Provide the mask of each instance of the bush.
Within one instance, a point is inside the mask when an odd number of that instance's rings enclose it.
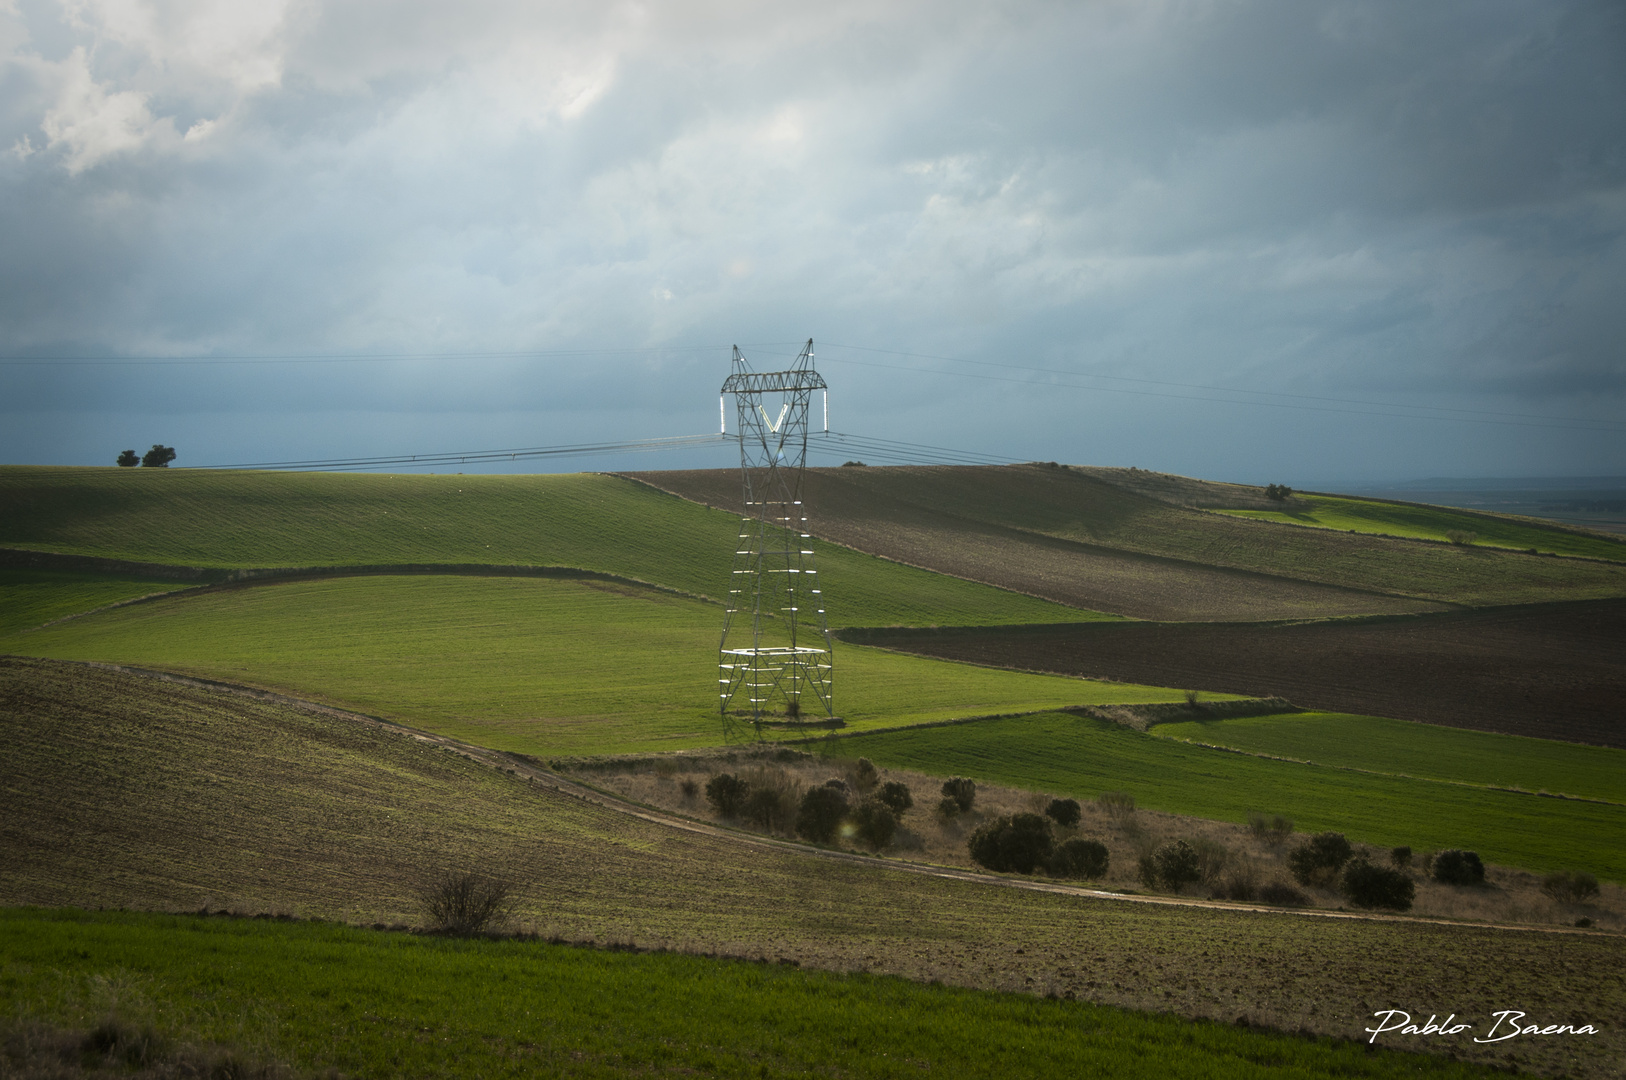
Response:
[[[869,759],[860,757],[853,768],[851,773],[855,788],[860,794],[866,794],[874,788],[879,781],[879,772]]]
[[[160,444],[155,444],[141,457],[141,465],[145,467],[167,467],[171,461],[176,460],[177,454],[173,448],[164,446]]]
[[[1412,849],[1408,846],[1399,846],[1392,849],[1390,853],[1390,862],[1397,868],[1404,868],[1410,865],[1412,857]]]
[[[1050,801],[1044,813],[1059,825],[1068,828],[1076,827],[1081,820],[1082,812],[1080,804],[1075,799],[1058,799]]]
[[[969,812],[975,803],[976,788],[974,781],[968,778],[956,777],[944,782],[942,786],[942,794],[945,798],[954,799],[960,813]]]
[[[119,454],[116,460],[116,464],[121,467],[131,467],[138,466],[141,461],[141,457],[132,449],[125,449]]]
[[[1259,890],[1258,897],[1262,902],[1276,906],[1305,906],[1308,902],[1307,897],[1297,889],[1284,882],[1277,881],[1269,884]]]
[[[1003,816],[985,824],[974,832],[968,842],[968,850],[974,861],[990,870],[1030,874],[1049,859],[1053,846],[1050,820],[1036,814],[1020,813],[1012,816]]]
[[[1074,838],[1055,846],[1047,864],[1048,872],[1055,877],[1097,879],[1105,875],[1109,867],[1109,852],[1105,845],[1095,840]]]
[[[1206,837],[1199,837],[1189,843],[1197,856],[1198,862],[1199,880],[1206,884],[1211,884],[1218,880],[1221,873],[1231,862],[1231,852],[1223,843]]]
[[[827,844],[833,840],[848,810],[848,803],[843,790],[826,785],[808,790],[800,803],[795,825],[797,834],[815,843]]]
[[[1452,849],[1436,852],[1432,862],[1432,873],[1435,880],[1452,886],[1465,886],[1482,884],[1485,878],[1484,867],[1476,852]]]
[[[744,804],[749,788],[745,781],[731,774],[723,773],[711,778],[705,785],[706,798],[717,812],[725,817],[733,817],[738,815]]]
[[[1354,906],[1365,909],[1379,908],[1403,911],[1410,909],[1415,895],[1415,887],[1410,877],[1397,869],[1373,865],[1363,857],[1349,863],[1342,875],[1341,890]]]
[[[894,815],[899,817],[913,806],[912,793],[907,785],[898,781],[889,781],[882,786],[876,797],[883,804],[893,811]]]
[[[1599,895],[1599,886],[1595,876],[1584,872],[1562,871],[1545,876],[1540,890],[1546,895],[1559,902],[1578,903]]]
[[[1155,883],[1178,893],[1184,886],[1200,879],[1202,875],[1200,855],[1194,847],[1183,839],[1177,839],[1160,845],[1151,855],[1151,868]]]
[[[1335,881],[1339,872],[1352,855],[1352,847],[1341,833],[1325,832],[1313,837],[1298,846],[1288,856],[1289,867],[1296,881],[1302,885],[1325,887]]]
[[[1249,826],[1254,835],[1272,846],[1277,846],[1284,842],[1293,832],[1293,820],[1280,814],[1268,815],[1256,812],[1249,815]]]
[[[1448,530],[1445,535],[1451,544],[1461,546],[1472,546],[1478,537],[1475,532],[1463,530]]]
[[[683,797],[686,802],[691,802],[695,800],[699,793],[699,784],[692,778],[686,778],[680,782],[680,787]]]
[[[753,786],[749,789],[741,809],[741,816],[748,822],[765,832],[787,828],[796,812],[796,802],[793,793],[773,788]]]
[[[1214,898],[1245,902],[1254,900],[1258,892],[1257,875],[1252,865],[1246,864],[1232,869],[1217,886],[1214,893]]]
[[[873,851],[878,851],[890,844],[897,829],[897,818],[889,807],[877,801],[865,800],[852,815],[855,837]]]
[[[1285,501],[1292,495],[1293,489],[1285,485],[1280,485],[1272,483],[1267,486],[1265,492],[1267,498],[1273,501]]]
[[[464,935],[478,934],[505,921],[511,913],[515,901],[513,885],[509,882],[472,873],[449,873],[418,889],[420,904],[432,930],[444,933]]]

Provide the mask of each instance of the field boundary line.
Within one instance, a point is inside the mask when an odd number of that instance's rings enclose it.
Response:
[[[60,660],[3,654],[0,659],[81,666],[246,697],[373,728],[456,752],[476,764],[525,778],[560,794],[654,824],[757,848],[973,884],[1091,899],[1230,912],[1455,927],[1473,929],[1614,938],[1618,935],[1583,928],[1534,926],[1425,918],[1417,916],[1336,910],[1285,908],[1189,898],[1136,895],[1043,881],[1020,879],[941,866],[833,850],[748,832],[645,807],[557,773],[511,753],[486,748],[382,718],[254,687],[155,670],[95,661]]]

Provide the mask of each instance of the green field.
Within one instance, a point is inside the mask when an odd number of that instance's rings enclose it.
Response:
[[[1508,788],[1626,804],[1626,751],[1533,738],[1478,732],[1368,716],[1312,712],[1271,716],[1159,724],[1150,730],[1158,737],[1229,747],[1251,753],[1388,775],[1402,775],[1486,787]]]
[[[1251,812],[1287,814],[1300,832],[1340,831],[1357,841],[1385,848],[1404,844],[1420,850],[1460,847],[1476,849],[1487,860],[1537,871],[1580,869],[1614,881],[1626,881],[1626,806],[1557,799],[1443,782],[1274,760],[1187,744],[1098,720],[1060,713],[940,727],[875,733],[830,741],[832,753],[867,756],[879,765],[975,779],[1089,799],[1107,790],[1128,791],[1141,807],[1242,824]]]
[[[453,564],[564,566],[616,574],[707,597],[724,596],[740,521],[734,514],[699,506],[625,479],[600,474],[446,476],[252,473],[213,471],[0,467],[0,546],[166,564],[224,569],[287,567]],[[1003,624],[1109,618],[1047,601],[894,563],[815,541],[832,626]]]
[[[1293,495],[1292,505],[1279,510],[1221,510],[1217,512],[1240,517],[1360,533],[1449,541],[1451,532],[1475,533],[1474,544],[1615,561],[1626,560],[1626,543],[1501,516],[1436,506],[1302,493]]]
[[[0,638],[0,651],[153,667],[269,688],[386,717],[493,748],[540,755],[612,753],[715,745],[723,739],[714,693],[721,612],[716,605],[650,589],[601,582],[519,577],[373,576],[281,583],[191,595],[110,610],[49,628]],[[842,644],[835,657],[838,711],[854,729],[1072,705],[1180,700],[1181,691],[994,670]]]
[[[89,611],[103,606],[183,587],[183,583],[156,580],[135,575],[107,574],[67,571],[0,568],[0,636],[42,625],[53,620]]]
[[[661,1075],[901,1077],[950,1072],[953,1076],[1074,1075],[1158,1078],[1474,1077],[1493,1075],[1486,1067],[1370,1049],[1352,1041],[1316,1040],[1023,994],[995,994],[858,974],[833,974],[734,960],[579,949],[540,942],[427,938],[334,925],[70,911],[0,910],[0,1006],[6,1014],[91,1029],[111,1011],[192,1043],[230,1045],[251,1058],[372,1077],[606,1076]]]

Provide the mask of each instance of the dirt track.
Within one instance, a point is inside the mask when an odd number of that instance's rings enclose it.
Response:
[[[1306,708],[1363,713],[1458,727],[1626,748],[1626,600],[1603,600],[1365,620],[1265,625],[1227,624],[1072,624],[1063,626],[929,630],[885,629],[843,632],[844,639],[930,656],[992,665],[1258,696],[1278,695]]]

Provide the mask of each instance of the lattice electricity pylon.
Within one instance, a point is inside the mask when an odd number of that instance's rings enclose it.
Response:
[[[822,591],[809,538],[802,492],[812,394],[824,390],[824,428],[828,429],[827,386],[815,369],[811,338],[789,370],[755,373],[737,347],[733,351],[733,372],[723,385],[720,411],[726,435],[726,395],[735,395],[743,484],[743,512],[733,563],[720,649],[720,710],[730,736],[737,721],[748,721],[760,738],[764,724],[777,715],[791,722],[805,718],[804,698],[810,694],[826,718],[834,718],[832,692],[833,654]]]

